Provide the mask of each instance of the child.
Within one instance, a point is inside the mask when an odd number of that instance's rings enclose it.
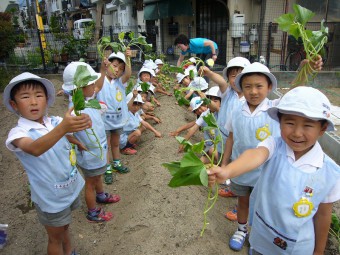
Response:
[[[229,132],[223,157],[228,158],[237,159],[239,155],[249,148],[255,148],[258,143],[265,140],[270,135],[276,136],[279,135],[279,127],[278,123],[271,119],[266,112],[268,108],[278,103],[279,99],[270,101],[267,97],[271,90],[275,90],[277,85],[276,77],[271,73],[268,68],[262,64],[256,62],[245,67],[235,80],[235,84],[238,91],[243,91],[246,101],[239,107],[235,107],[230,115],[226,124],[226,128]],[[258,168],[248,173],[232,179],[230,186],[232,192],[238,196],[237,218],[238,222],[238,229],[231,238],[229,242],[230,248],[237,251],[241,250],[248,233],[247,224],[249,205],[249,196],[260,174],[261,169]]]
[[[152,104],[152,100],[157,106],[161,106],[160,102],[155,98],[155,89],[156,89],[151,82],[151,79],[155,74],[153,70],[145,67],[142,67],[139,72],[138,75],[139,79],[138,77],[137,83],[135,86],[136,89],[140,91],[139,92],[145,93],[143,100],[145,103],[148,102],[146,106],[150,108],[150,101]],[[140,84],[142,83],[145,82],[149,84],[149,88],[148,93],[146,92],[142,92],[142,90]],[[149,91],[151,94],[153,95],[149,95]]]
[[[131,50],[128,48],[124,54],[120,52],[114,53],[111,54],[108,59],[111,63],[107,63],[107,70],[102,90],[97,94],[97,99],[106,103],[108,107],[108,109],[104,115],[104,121],[107,138],[109,146],[107,158],[107,170],[106,175],[108,176],[112,174],[112,170],[121,173],[125,173],[130,172],[128,168],[122,165],[120,158],[119,141],[123,126],[128,122],[128,112],[126,100],[125,90],[127,86],[127,82],[131,75],[131,61],[130,63]],[[112,164],[110,161],[110,149],[111,147],[112,159]]]
[[[235,86],[235,81],[236,77],[243,69],[245,67],[250,64],[249,60],[245,58],[241,57],[235,57],[228,62],[227,67],[223,69],[223,77],[216,73],[211,71],[209,68],[205,67],[202,68],[204,75],[208,77],[219,86],[221,93],[221,103],[219,113],[219,118],[217,119],[217,123],[219,127],[223,139],[222,143],[218,144],[218,151],[220,155],[223,155],[225,145],[229,132],[225,127],[226,122],[228,118],[234,107],[239,107],[245,100],[242,91],[238,91]],[[224,187],[219,189],[219,195],[225,197],[234,197],[235,195],[230,189],[228,185]],[[235,209],[225,214],[228,219],[236,219]],[[226,165],[230,159],[223,157],[221,163],[222,166]],[[214,110],[214,102],[212,102],[210,106],[210,110]]]
[[[86,218],[91,222],[96,222],[98,223],[108,221],[112,218],[112,213],[106,212],[106,213],[100,208],[96,208],[96,202],[105,204],[118,202],[121,198],[117,195],[112,195],[104,192],[101,176],[105,173],[106,169],[107,155],[107,142],[104,123],[102,118],[100,109],[86,108],[81,111],[86,113],[91,117],[92,123],[92,127],[99,140],[101,150],[99,149],[97,144],[94,144],[94,137],[88,135],[87,130],[75,133],[74,135],[83,146],[85,146],[86,150],[77,150],[77,164],[84,174],[85,180],[85,199],[88,210]],[[91,76],[96,76],[97,78],[89,82],[87,86],[81,87],[86,100],[92,99],[96,97],[96,93],[100,91],[102,87],[106,70],[104,60],[101,66],[101,73],[96,73],[91,66],[83,62],[71,62],[64,70],[63,76],[64,82],[62,89],[71,91],[75,89],[74,80],[76,71],[79,66],[85,66],[89,72]],[[112,182],[112,180],[105,180],[106,184]],[[99,157],[102,153],[102,159]]]
[[[48,241],[47,254],[73,254],[69,232],[69,225],[71,221],[71,211],[79,207],[81,202],[79,195],[84,185],[84,181],[76,168],[71,145],[64,135],[73,132],[77,132],[91,127],[91,119],[85,113],[80,116],[71,116],[72,109],[68,110],[64,118],[47,116],[47,108],[53,105],[55,98],[55,90],[53,84],[48,80],[27,72],[25,72],[12,79],[5,89],[3,96],[4,103],[8,110],[20,116],[16,127],[11,130],[6,141],[7,148],[16,154],[28,176],[31,192],[31,199],[34,203],[40,223],[44,226],[48,235]]]
[[[208,90],[208,86],[209,86],[205,79],[201,77],[195,77],[191,82],[189,86],[190,87],[191,87],[196,90],[195,94],[199,94],[199,91],[203,93],[204,93]]]
[[[158,74],[161,70],[164,64],[162,60],[160,59],[156,59],[154,63],[157,65],[156,74]]]
[[[186,74],[178,73],[176,76],[178,84],[179,84],[183,87],[186,88],[190,87],[191,82],[192,82],[189,76],[189,74],[185,73]],[[185,99],[190,100],[194,97],[196,97],[199,95],[194,93],[196,92],[192,89],[188,90],[185,90]],[[179,89],[179,87],[176,87],[176,89]]]
[[[324,153],[317,140],[327,131],[334,130],[334,126],[330,118],[330,103],[326,96],[316,89],[308,87],[296,87],[283,96],[279,104],[275,107],[268,109],[269,116],[280,123],[281,131],[281,137],[271,137],[258,144],[257,148],[247,150],[237,159],[225,167],[214,167],[209,170],[209,185],[249,172],[265,163],[259,179],[251,195],[251,201],[254,205],[252,217],[252,230],[250,234],[250,242],[253,254],[324,254],[330,223],[333,203],[340,199],[340,167]]]
[[[190,72],[192,69],[194,77],[197,77],[198,75],[196,64],[196,60],[195,57],[191,57],[190,59],[189,57],[189,62],[183,66],[183,67],[185,71],[185,73],[189,74],[190,76]]]
[[[188,132],[184,138],[188,141],[199,129],[199,128],[207,126],[207,125],[203,118],[205,116],[211,112],[209,108],[207,106],[206,109],[200,116],[196,121],[194,126],[191,127],[188,131]],[[213,140],[215,137],[217,131],[215,130],[205,130],[204,133],[204,138],[206,141],[205,146],[205,150],[206,152],[210,157],[213,153],[213,143],[208,140]],[[221,103],[220,102],[219,90],[218,86],[213,86],[215,87],[210,88],[208,92],[204,95],[201,95],[208,98],[212,101],[214,101],[217,105]],[[199,104],[194,104],[198,98],[196,97],[191,101],[192,105],[192,108],[196,110],[200,110],[196,107],[202,108],[200,107],[206,107],[202,105],[203,101]],[[202,162],[206,164],[210,162],[204,154],[201,158]],[[218,110],[217,112],[213,112],[214,115],[217,120],[218,116]],[[183,151],[183,146],[181,145],[179,149],[179,153]],[[215,160],[219,158],[216,150],[216,154],[214,157]]]
[[[124,126],[122,134],[120,138],[120,147],[123,154],[129,155],[133,155],[137,153],[136,147],[136,143],[141,137],[142,133],[145,129],[149,129],[154,133],[156,137],[160,138],[162,134],[155,129],[147,122],[142,119],[139,112],[140,112],[142,104],[144,103],[140,95],[139,95],[136,90],[127,95],[127,100],[129,111],[129,115],[130,117],[128,123]]]

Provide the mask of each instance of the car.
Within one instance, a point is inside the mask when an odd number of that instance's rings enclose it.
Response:
[[[73,31],[73,35],[75,39],[85,39],[85,32],[86,28],[87,28],[91,27],[94,23],[93,19],[87,18],[86,19],[82,19],[74,21]]]

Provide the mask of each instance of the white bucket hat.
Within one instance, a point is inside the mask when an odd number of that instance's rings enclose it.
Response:
[[[200,77],[195,77],[193,81],[191,83],[191,87],[193,87],[200,90],[207,90],[208,88],[208,84],[204,78]]]
[[[228,80],[227,72],[229,68],[235,67],[239,67],[244,68],[250,64],[249,60],[243,57],[236,57],[234,58],[233,58],[228,62],[227,67],[226,66],[223,70],[223,76],[225,80]]]
[[[187,76],[189,75],[186,74],[178,73],[176,76],[177,82],[180,83],[181,83],[183,79]]]
[[[162,60],[160,59],[156,59],[155,62],[156,65],[160,64],[164,64]]]
[[[140,70],[138,74],[138,78],[142,72],[146,72],[150,74],[152,78],[153,76],[154,78],[155,74],[154,70],[151,69],[143,66]]]
[[[109,61],[111,61],[115,58],[122,60],[126,65],[126,60],[125,55],[121,52],[116,52],[118,53],[113,52],[113,54],[112,52],[108,58]]]
[[[192,98],[190,102],[190,106],[192,109],[192,111],[194,111],[200,107],[203,103],[203,101],[201,97],[195,97],[193,98]]]
[[[155,92],[154,93],[155,90],[155,86],[152,85],[152,84],[148,84],[150,85],[148,91],[152,93],[154,96]],[[140,84],[139,87],[138,85],[136,89],[138,92],[142,92],[143,90]]]
[[[140,94],[138,94],[134,100],[134,102],[144,103]],[[126,97],[126,99],[127,105],[132,98],[133,96],[133,94],[131,91]]]
[[[47,94],[47,104],[48,106],[52,106],[55,100],[55,89],[53,83],[48,80],[44,78],[42,78],[38,76],[28,72],[25,72],[13,78],[10,82],[5,88],[3,95],[3,101],[6,108],[12,112],[16,113],[16,111],[11,107],[10,102],[11,98],[10,97],[11,91],[15,85],[16,85],[22,82],[31,80],[41,82],[44,86],[46,88]]]
[[[210,88],[205,94],[207,96],[212,96],[221,98],[221,93],[219,87],[220,86],[214,86]]]
[[[279,122],[278,116],[278,112],[285,114],[289,114],[296,115],[304,117],[315,120],[328,120],[328,126],[327,131],[334,131],[334,123],[330,120],[331,113],[330,109],[331,105],[329,100],[323,93],[316,89],[311,87],[300,86],[293,89],[286,93],[281,99],[279,103],[276,107],[269,108],[267,111],[270,117]]]
[[[70,91],[74,90],[76,87],[76,85],[74,83],[74,77],[78,66],[86,66],[87,70],[89,71],[91,76],[97,76],[97,78],[95,80],[89,81],[87,85],[90,85],[97,81],[101,76],[101,73],[97,73],[90,65],[84,62],[70,62],[72,63],[68,64],[64,70],[63,75],[63,79],[64,83],[62,86],[63,90]]]
[[[150,60],[145,60],[143,66],[144,67],[148,68],[153,70],[158,68],[157,64],[154,63],[152,59],[148,59]]]
[[[255,62],[245,67],[239,75],[238,74],[235,80],[235,84],[236,88],[240,91],[242,91],[241,85],[240,82],[242,78],[245,74],[254,73],[261,73],[265,75],[271,80],[272,86],[272,91],[275,91],[277,87],[277,81],[275,77],[270,71],[267,66],[264,65],[258,62]]]

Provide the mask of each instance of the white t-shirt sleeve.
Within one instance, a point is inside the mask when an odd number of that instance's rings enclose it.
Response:
[[[258,144],[257,147],[266,147],[268,149],[269,153],[268,157],[266,161],[267,161],[272,157],[274,153],[276,148],[276,144],[275,140],[273,136],[269,136],[268,138]]]
[[[20,151],[22,150],[18,148],[12,144],[13,141],[20,138],[29,137],[27,131],[19,127],[14,127],[16,128],[11,129],[9,133],[8,137],[6,141],[6,147],[11,151]]]
[[[232,123],[232,118],[233,118],[232,114],[233,116],[232,112],[234,111],[228,111],[228,117],[226,118],[226,122],[224,128],[230,132],[233,132]]]
[[[337,182],[333,188],[330,192],[325,198],[322,202],[323,203],[332,203],[337,201],[340,200],[340,179],[338,179]]]

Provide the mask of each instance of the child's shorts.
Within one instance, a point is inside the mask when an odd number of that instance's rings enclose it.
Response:
[[[110,130],[105,130],[107,136],[108,136],[112,134],[116,134],[121,135],[123,131],[123,128],[118,128],[120,129]]]
[[[72,216],[71,212],[81,206],[81,200],[79,195],[72,204],[67,208],[60,212],[54,213],[43,212],[36,203],[35,206],[38,217],[38,219],[41,224],[45,226],[58,227],[64,226],[70,224],[72,219]]]
[[[231,190],[235,195],[240,196],[245,196],[250,195],[251,191],[252,193],[253,188],[254,187],[241,185],[234,183],[231,179],[230,188]]]
[[[106,171],[106,165],[103,166],[103,167],[95,169],[86,169],[79,166],[78,166],[81,170],[85,178],[88,177],[93,177],[103,175]]]

